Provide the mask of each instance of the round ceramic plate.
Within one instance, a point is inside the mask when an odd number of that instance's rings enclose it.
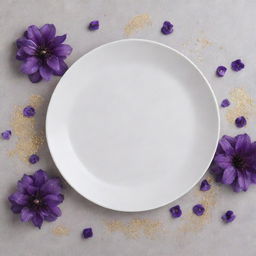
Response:
[[[82,57],[67,71],[58,84],[52,96],[48,110],[46,126],[48,144],[53,158],[61,173],[70,185],[84,197],[103,207],[121,211],[142,211],[157,208],[173,201],[184,194],[196,184],[206,171],[213,157],[217,144],[219,132],[219,116],[216,101],[212,90],[208,82],[196,66],[187,58],[175,50],[156,42],[132,39],[112,42],[95,49]]]

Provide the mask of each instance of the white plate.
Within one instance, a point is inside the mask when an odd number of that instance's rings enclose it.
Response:
[[[196,184],[206,171],[212,159],[216,148],[219,132],[219,116],[218,109],[214,95],[208,82],[195,65],[187,58],[177,51],[159,43],[143,40],[132,39],[113,42],[99,47],[80,58],[66,73],[60,81],[52,96],[48,110],[46,128],[48,144],[53,158],[61,173],[71,186],[83,196],[97,204],[112,209],[122,211],[142,211],[157,208],[173,201],[184,194]]]

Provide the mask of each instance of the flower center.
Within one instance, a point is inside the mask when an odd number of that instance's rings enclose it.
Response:
[[[39,205],[40,204],[40,200],[38,199],[34,199],[33,202],[35,205]]]
[[[48,49],[44,48],[39,48],[37,52],[38,56],[42,58],[46,57],[49,53]]]
[[[232,160],[233,166],[238,169],[243,169],[244,165],[245,165],[245,161],[244,160],[241,156],[235,155]]]

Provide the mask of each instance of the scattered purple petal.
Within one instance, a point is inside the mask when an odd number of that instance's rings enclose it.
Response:
[[[7,130],[1,133],[2,139],[7,140],[9,140],[12,134],[11,130]]]
[[[230,210],[228,211],[221,217],[222,219],[225,223],[229,223],[233,221],[236,217],[237,216],[233,213],[234,212]]]
[[[206,209],[202,206],[204,205],[198,204],[194,206],[193,209],[194,214],[196,214],[198,216],[202,216],[204,214],[205,210]]]
[[[227,68],[223,66],[218,66],[220,67],[217,67],[216,71],[216,75],[219,77],[223,77],[225,74],[227,70]]]
[[[161,32],[165,35],[171,34],[173,31],[173,23],[172,25],[169,21],[165,21],[163,24],[162,29],[161,27]]]
[[[207,191],[211,189],[211,186],[206,179],[202,181],[200,186],[200,190],[203,191]]]
[[[89,238],[93,236],[93,233],[92,228],[85,228],[83,231],[83,236],[85,239]]]
[[[230,105],[230,101],[228,99],[224,99],[221,104],[221,108],[222,106],[224,108],[229,106]]]
[[[88,28],[90,31],[94,31],[99,29],[99,21],[97,20],[93,20],[95,21],[91,21],[89,24]]]
[[[182,210],[181,210],[179,205],[177,205],[169,209],[170,212],[173,218],[179,218],[182,214]]]
[[[40,158],[39,157],[38,155],[34,154],[32,154],[29,158],[29,162],[32,164],[34,164],[38,162]]]
[[[232,70],[237,72],[241,70],[245,67],[244,63],[242,63],[241,59],[238,59],[236,60],[231,63],[231,66]]]
[[[34,116],[36,112],[34,108],[32,106],[28,106],[24,108],[23,111],[23,115],[26,117],[33,117]]]
[[[242,128],[242,127],[246,126],[247,122],[244,116],[241,116],[235,119],[235,123],[238,128]]]

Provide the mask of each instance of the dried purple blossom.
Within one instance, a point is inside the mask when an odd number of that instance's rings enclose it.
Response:
[[[200,190],[202,191],[206,191],[210,190],[211,186],[206,179],[202,181],[200,186]]]
[[[172,25],[169,21],[165,21],[163,24],[162,29],[161,27],[161,32],[165,35],[171,34],[173,31],[173,23]]]
[[[94,31],[99,29],[99,21],[98,20],[94,20],[90,22],[88,28],[90,31]]]
[[[229,106],[230,105],[230,101],[228,99],[224,99],[221,103],[221,107],[223,107],[224,108]]]
[[[18,181],[17,186],[17,190],[12,194],[8,198],[11,204],[11,209],[13,213],[20,214],[20,218],[22,222],[27,222],[31,220],[36,227],[41,228],[42,224],[44,220],[49,221],[55,221],[57,217],[61,216],[61,211],[58,205],[64,201],[64,197],[61,193],[61,183],[59,178],[49,178],[46,172],[42,170],[38,170],[32,175],[28,175],[24,174],[21,180]]]
[[[32,154],[29,158],[29,162],[32,164],[34,164],[38,162],[39,160],[39,156],[35,154]]]
[[[252,143],[250,137],[246,134],[242,134],[235,137],[232,137],[225,135],[220,139],[213,161],[210,168],[212,173],[216,176],[216,181],[225,184],[231,185],[235,192],[246,191],[251,184],[256,182],[256,142]]]
[[[216,71],[216,75],[219,77],[223,77],[225,74],[227,70],[227,68],[223,66],[218,66],[220,67],[217,67]]]
[[[196,214],[198,216],[202,216],[204,214],[205,210],[206,209],[202,206],[204,205],[198,204],[194,206],[193,209],[194,214]]]
[[[179,218],[182,214],[182,210],[181,210],[179,205],[177,205],[169,209],[170,212],[173,218]]]
[[[18,39],[16,43],[18,48],[16,56],[16,59],[22,61],[21,72],[27,74],[32,83],[37,83],[43,79],[47,81],[51,79],[52,75],[61,76],[65,73],[68,67],[64,61],[67,57],[72,52],[72,48],[68,45],[63,43],[66,39],[66,34],[60,36],[56,36],[56,27],[52,24],[46,24],[39,28],[34,25],[29,26],[22,37]]]
[[[28,106],[24,108],[23,111],[23,115],[26,117],[33,117],[34,116],[36,112],[34,108],[32,106]]]
[[[235,123],[238,128],[242,128],[242,127],[246,126],[247,122],[244,116],[239,116],[241,117],[237,117],[235,120]]]
[[[83,236],[85,239],[89,238],[93,236],[93,233],[92,228],[85,228],[83,231]]]
[[[1,135],[2,139],[7,140],[9,140],[12,134],[11,130],[7,130],[1,133]]]
[[[225,223],[229,223],[233,221],[236,217],[237,216],[233,213],[234,212],[230,210],[228,211],[221,217],[222,219]]]
[[[232,70],[237,72],[241,70],[245,67],[244,63],[242,63],[241,59],[238,59],[236,60],[231,63],[231,66]]]

